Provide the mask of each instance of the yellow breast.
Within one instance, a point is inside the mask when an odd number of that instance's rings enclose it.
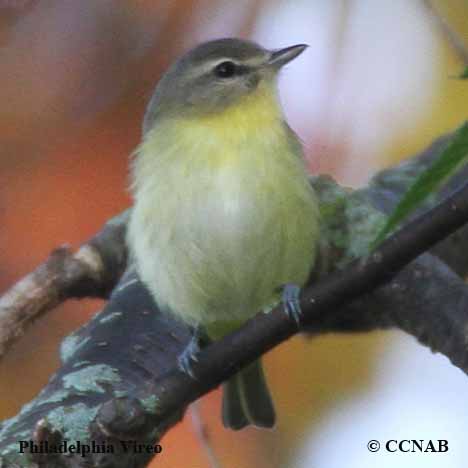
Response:
[[[129,228],[129,242],[137,260],[140,275],[160,303],[191,324],[245,319],[273,302],[277,288],[286,283],[303,284],[313,264],[318,233],[318,212],[316,200],[309,184],[297,143],[284,123],[274,94],[261,87],[257,93],[247,96],[237,106],[232,106],[221,113],[200,118],[163,122],[155,126],[138,150],[133,169],[135,204]]]

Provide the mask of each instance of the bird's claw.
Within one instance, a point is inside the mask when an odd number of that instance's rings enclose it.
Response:
[[[300,287],[295,284],[286,284],[283,286],[282,301],[283,309],[289,318],[295,322],[299,326],[300,326],[303,313],[300,304]]]
[[[204,337],[198,329],[196,331],[186,348],[178,358],[178,367],[185,373],[195,380],[199,380],[195,375],[193,368],[193,363],[198,363],[198,355],[204,342]]]
[[[192,379],[197,380],[193,370],[193,363],[199,362],[197,355],[200,351],[200,348],[197,337],[193,337],[187,347],[178,358],[178,365],[181,370],[192,378]]]

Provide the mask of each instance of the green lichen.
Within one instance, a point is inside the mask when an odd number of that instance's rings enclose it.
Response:
[[[89,337],[83,338],[75,334],[71,334],[64,339],[61,344],[60,349],[60,357],[63,364],[67,362],[77,351],[87,343],[90,339]]]
[[[79,441],[84,442],[89,440],[90,436],[88,429],[91,422],[96,416],[100,406],[89,407],[82,403],[77,403],[77,404],[65,407],[60,407],[53,410],[47,415],[47,422],[53,430],[56,430],[63,434],[63,438],[74,442]]]
[[[150,413],[155,413],[157,408],[158,402],[158,398],[154,395],[152,395],[148,397],[140,400],[140,402],[146,411]]]
[[[329,249],[340,253],[346,246],[346,235],[339,228],[344,224],[344,210],[346,202],[347,194],[342,187],[338,186],[331,177],[325,176],[313,177],[311,182],[318,197],[320,213],[320,240],[322,244],[326,244]]]
[[[337,265],[339,267],[353,259],[367,255],[376,235],[385,224],[387,217],[381,212],[376,209],[362,192],[356,191],[348,197],[345,212],[345,226],[347,230],[347,245],[343,257]]]
[[[79,392],[89,392],[104,393],[105,389],[100,384],[106,383],[112,386],[121,381],[120,377],[116,369],[106,365],[98,364],[87,367],[68,374],[63,377],[64,388],[68,388],[73,389]]]
[[[10,432],[14,432],[13,428],[14,428],[15,424],[18,424],[20,416],[21,416],[21,412],[16,416],[7,420],[2,421],[2,428],[0,431],[0,441],[4,436]]]
[[[12,455],[10,454],[16,455],[19,457],[15,460],[18,460],[24,458],[26,458],[26,456],[19,453],[19,444],[17,441],[6,446],[5,447],[0,453],[0,455],[5,456]],[[10,466],[1,464],[0,467],[6,466]],[[3,460],[1,461],[5,461],[7,460]],[[18,441],[20,440],[19,438]]]
[[[340,268],[351,260],[367,254],[371,243],[379,229],[384,225],[386,217],[372,205],[370,201],[359,191],[353,192],[340,186],[330,176],[317,176],[311,178],[311,182],[317,194],[320,206],[321,222],[321,233],[320,237],[321,251],[327,255],[326,263],[334,268]]]

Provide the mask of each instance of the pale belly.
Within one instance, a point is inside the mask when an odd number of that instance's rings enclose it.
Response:
[[[137,197],[129,228],[129,241],[136,259],[140,275],[161,307],[168,309],[189,324],[206,324],[222,321],[243,321],[278,300],[280,287],[287,283],[304,284],[314,263],[318,230],[318,209],[314,194],[302,169],[292,164],[275,166],[269,163],[267,170],[248,170],[240,174],[230,166],[205,169],[191,166],[189,172],[173,166],[155,183],[139,189],[147,191],[146,196]]]

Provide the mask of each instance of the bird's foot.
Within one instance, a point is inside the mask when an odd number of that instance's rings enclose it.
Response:
[[[206,335],[197,327],[189,343],[185,349],[182,353],[178,358],[178,367],[185,373],[195,380],[198,380],[193,370],[193,363],[198,362],[198,355],[203,347],[208,343]]]
[[[300,326],[303,313],[300,304],[300,292],[301,290],[299,286],[295,284],[284,284],[282,292],[282,297],[281,301],[283,306],[283,309],[287,316],[296,323],[298,327]]]

